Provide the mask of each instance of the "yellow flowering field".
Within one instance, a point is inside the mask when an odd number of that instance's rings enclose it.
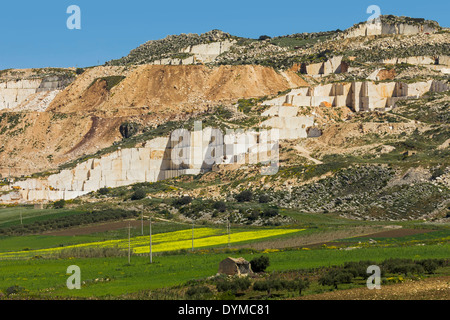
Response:
[[[236,243],[246,241],[256,240],[275,236],[279,236],[301,231],[300,229],[270,229],[266,230],[247,231],[230,234],[230,243]],[[192,248],[192,239],[187,240],[182,240],[171,242],[165,242],[153,245],[152,250],[154,252],[172,251]],[[194,242],[194,247],[197,248],[225,245],[228,243],[228,236],[226,233],[225,235],[221,235],[201,238],[199,239],[195,237]],[[149,253],[149,245],[134,248],[135,253]]]
[[[63,250],[78,248],[94,248],[115,247],[127,249],[129,244],[127,239],[122,239],[118,240],[112,240],[97,242],[86,243],[69,246],[35,250],[0,253],[0,259],[10,259],[23,258],[37,256],[46,256],[58,253]],[[172,251],[192,248],[192,229],[156,234],[152,236],[152,251],[157,252]],[[194,230],[194,248],[200,248],[224,245],[228,244],[228,236],[223,229],[205,228],[198,228]],[[230,235],[230,243],[235,243],[261,239],[289,234],[301,231],[304,229],[264,229],[260,230],[235,232]],[[130,244],[134,253],[140,254],[149,252],[149,236],[144,236],[134,237],[130,239]]]

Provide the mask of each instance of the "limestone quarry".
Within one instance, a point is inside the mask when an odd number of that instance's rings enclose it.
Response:
[[[198,177],[221,176],[223,172],[248,173],[239,185],[257,189],[255,169],[271,165],[275,155],[281,160],[274,173],[264,178],[264,191],[273,193],[272,201],[281,201],[288,206],[306,208],[304,204],[290,198],[290,193],[309,203],[312,211],[353,210],[357,205],[359,197],[340,193],[332,187],[340,201],[320,205],[306,197],[317,188],[319,197],[325,197],[323,179],[335,179],[340,183],[346,179],[334,177],[338,169],[346,170],[354,166],[380,164],[379,174],[387,180],[399,178],[406,165],[411,170],[438,170],[439,174],[421,175],[415,183],[429,186],[430,194],[439,202],[432,210],[436,216],[445,216],[448,193],[448,146],[449,132],[448,123],[450,56],[450,32],[434,21],[388,16],[377,24],[361,23],[347,30],[314,34],[298,34],[268,39],[244,39],[216,30],[200,35],[170,36],[162,40],[150,41],[134,50],[126,57],[98,66],[82,69],[52,69],[4,70],[0,74],[0,203],[38,203],[89,197],[102,188],[119,188],[141,183],[169,181],[185,175]],[[191,195],[207,194],[226,199],[228,193],[210,187],[206,190],[200,188]],[[363,167],[361,175],[372,175],[377,170]],[[343,209],[341,203],[346,196],[351,204]],[[393,186],[379,184],[377,192]],[[444,189],[438,197],[434,188]],[[384,166],[398,166],[389,172]],[[423,213],[409,215],[416,217]]]

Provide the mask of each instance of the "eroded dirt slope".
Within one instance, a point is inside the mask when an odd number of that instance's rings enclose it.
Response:
[[[182,120],[211,107],[224,103],[235,103],[237,99],[274,95],[281,91],[307,84],[294,73],[278,73],[274,69],[260,66],[223,66],[211,69],[205,66],[144,66],[133,67],[101,67],[89,68],[64,90],[57,95],[45,112],[29,112],[13,113],[4,111],[0,113],[0,174],[7,176],[11,167],[11,174],[15,176],[25,175],[58,167],[60,164],[109,146],[122,138],[119,131],[120,124],[126,121],[136,121],[145,126],[153,126],[171,120]],[[125,78],[116,85],[109,88],[105,78],[119,76]]]

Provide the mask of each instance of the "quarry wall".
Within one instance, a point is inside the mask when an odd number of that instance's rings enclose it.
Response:
[[[285,106],[306,107],[332,106],[337,107],[347,106],[357,112],[364,111],[383,110],[394,107],[396,102],[402,99],[417,98],[428,92],[441,92],[449,90],[448,84],[440,81],[432,80],[424,82],[409,83],[395,82],[385,82],[379,83],[367,81],[365,82],[341,83],[336,83],[295,89],[286,95],[270,100],[264,102],[263,105],[281,107]]]
[[[354,28],[350,29],[345,36],[345,38],[361,37],[377,35],[412,35],[422,33],[433,33],[437,31],[436,27],[426,24],[418,24],[396,23],[386,23],[364,23],[359,25]]]
[[[336,74],[348,72],[351,68],[347,62],[343,61],[343,56],[335,56],[324,62],[307,64],[308,63],[302,63],[298,69],[301,73],[315,77],[323,77],[334,73]],[[433,66],[433,69],[446,73],[446,71],[450,65],[450,57],[446,55],[442,55],[440,56],[417,56],[402,58],[395,58],[382,60],[384,64],[406,64],[428,66]]]
[[[73,199],[104,187],[118,187],[143,182],[154,182],[171,178],[185,174],[198,174],[202,172],[209,171],[216,165],[255,163],[270,160],[272,155],[268,151],[272,150],[278,142],[278,135],[273,135],[268,131],[240,131],[223,134],[220,130],[208,128],[190,133],[185,130],[175,130],[170,137],[159,137],[146,142],[144,146],[139,148],[121,149],[104,156],[82,162],[72,169],[68,169],[44,178],[23,180],[15,182],[12,188],[16,191],[0,196],[0,203],[52,201],[63,199],[68,200]]]
[[[0,110],[5,109],[14,109],[23,103],[33,99],[41,100],[41,101],[47,98],[44,102],[46,106],[52,101],[50,99],[56,95],[49,95],[48,92],[55,91],[59,91],[67,86],[72,81],[69,79],[56,76],[51,76],[45,78],[28,80],[24,79],[18,80],[7,80],[2,82],[0,81]],[[42,110],[42,105],[40,107]]]
[[[166,58],[157,60],[150,64],[157,65],[187,65],[201,63],[208,63],[212,62],[221,54],[229,50],[231,46],[235,44],[235,41],[230,41],[226,41],[218,42],[214,42],[206,44],[195,45],[187,47],[181,50],[180,53],[188,54],[192,55],[184,59],[178,58]]]

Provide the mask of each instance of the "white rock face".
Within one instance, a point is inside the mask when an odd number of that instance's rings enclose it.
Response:
[[[314,126],[314,116],[286,117],[278,116],[280,117],[273,117],[265,121],[260,125],[263,127],[269,127],[274,129],[278,129],[280,139],[290,139],[307,138],[307,128]]]
[[[346,64],[342,62],[343,58],[342,56],[336,56],[324,62],[320,63],[307,64],[303,64],[302,71],[305,74],[310,75],[314,77],[320,77],[329,75],[335,73],[339,73],[346,72]]]
[[[421,24],[415,25],[403,23],[364,23],[348,31],[345,38],[362,37],[377,35],[390,35],[394,34],[401,35],[412,35],[422,33],[433,33],[437,31],[435,28],[426,24]]]
[[[356,111],[373,111],[371,110],[390,108],[394,106],[396,101],[407,98],[419,97],[428,92],[441,92],[449,90],[448,84],[438,81],[431,80],[424,82],[408,83],[394,82],[385,82],[377,84],[374,82],[365,82],[343,83],[321,85],[309,88],[302,88],[293,90],[286,95],[270,100],[264,102],[262,105],[273,106],[262,115],[265,116],[273,116],[277,114],[281,117],[287,112],[287,105],[294,107],[317,107],[325,105],[337,107],[346,106]]]
[[[412,57],[400,58],[386,59],[382,61],[386,64],[399,64],[403,63],[415,65],[431,65],[450,66],[450,57],[448,56],[442,55],[437,57],[425,56],[416,56]]]
[[[55,76],[56,77],[48,77],[43,79],[23,80],[11,80],[0,82],[0,109],[16,109],[20,111],[25,110],[44,111],[50,103],[55,97],[70,81],[61,79]],[[28,108],[27,104],[28,102],[32,103]]]
[[[185,53],[190,53],[194,55],[195,59],[204,63],[213,62],[217,57],[219,55],[229,50],[235,42],[229,41],[225,41],[221,42],[216,42],[208,44],[203,44],[189,47],[181,51]]]
[[[212,62],[221,54],[229,50],[231,46],[235,44],[235,41],[230,41],[226,41],[209,43],[205,44],[190,46],[180,51],[180,53],[187,53],[193,55],[185,59],[178,59],[168,58],[157,60],[150,64],[157,65],[187,65],[201,63],[208,63]]]
[[[280,139],[290,139],[307,138],[307,128],[314,126],[314,116],[297,116],[300,108],[298,107],[279,106],[275,105],[263,113],[262,116],[271,117],[271,118],[261,123],[261,127],[269,127],[278,130]],[[287,99],[293,102],[291,98]],[[286,97],[294,97],[290,95]]]
[[[228,132],[224,135],[220,130],[209,128],[192,132],[184,131],[177,131],[172,133],[171,137],[160,137],[149,141],[141,148],[121,149],[97,159],[90,159],[77,165],[75,168],[62,171],[43,179],[28,179],[24,181],[18,181],[11,186],[19,189],[14,199],[8,194],[0,197],[0,203],[52,201],[63,199],[68,200],[73,199],[104,187],[118,187],[143,182],[154,182],[175,177],[184,174],[198,174],[205,171],[210,171],[215,165],[241,163],[256,163],[270,159],[269,152],[278,141],[278,135],[268,135],[265,131],[233,132]]]

